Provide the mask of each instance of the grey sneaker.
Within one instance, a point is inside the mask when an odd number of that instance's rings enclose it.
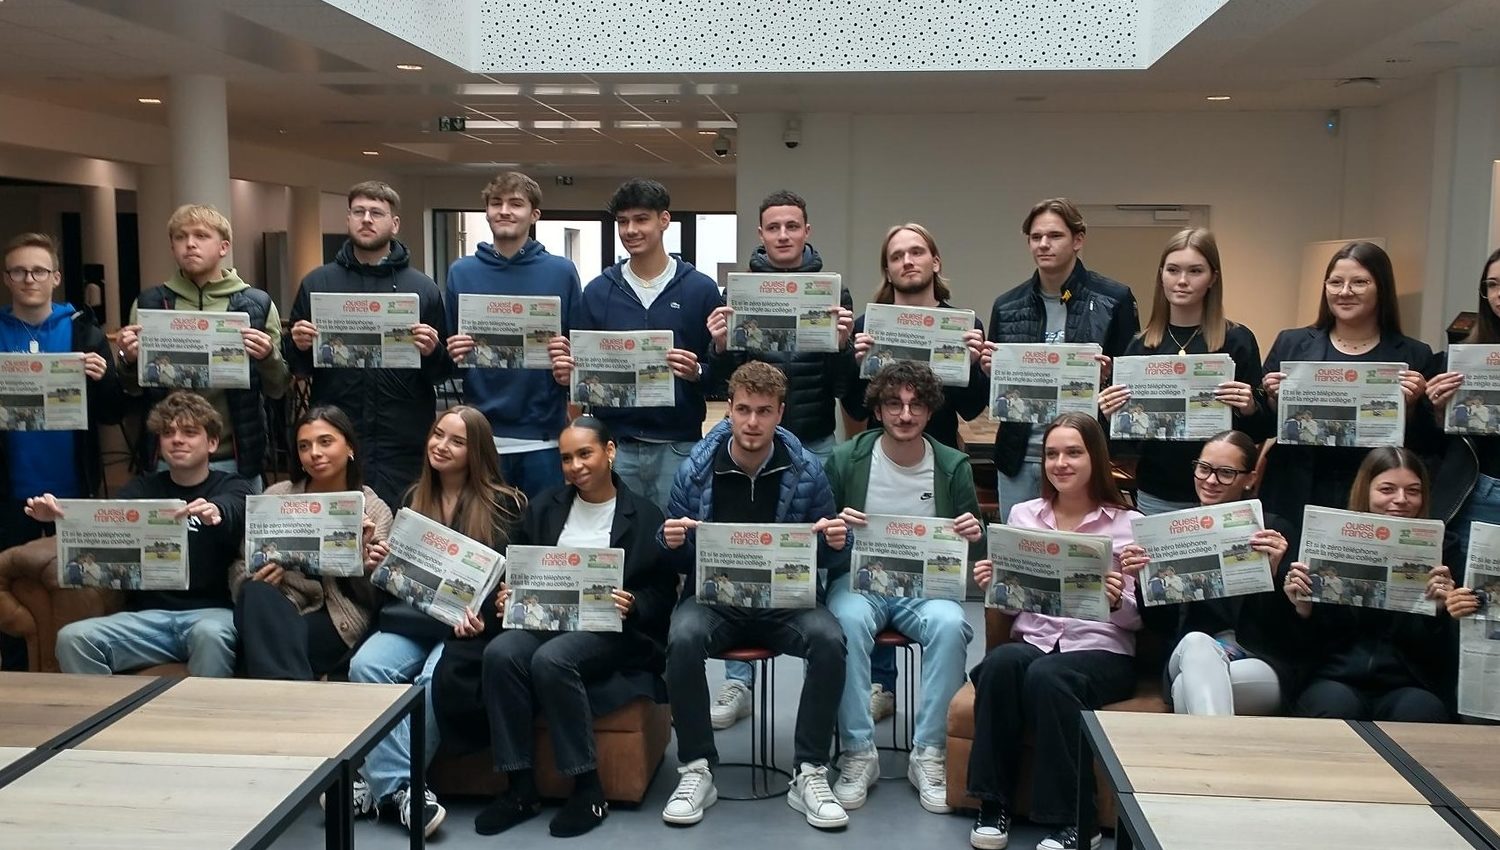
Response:
[[[719,690],[711,710],[711,725],[716,731],[733,727],[740,719],[750,716],[752,709],[752,692],[744,683],[731,679],[725,681]]]
[[[892,717],[895,713],[895,693],[885,690],[883,686],[877,683],[871,683],[870,710],[873,722],[878,723],[887,718]]]
[[[814,766],[808,763],[804,763],[799,766],[796,776],[791,782],[787,800],[790,807],[803,814],[810,825],[822,829],[833,829],[847,826],[849,819],[847,814],[828,785],[827,776],[828,769],[826,765]]]
[[[718,797],[707,759],[698,759],[678,768],[680,780],[663,811],[662,816],[665,822],[678,825],[692,825],[701,821],[705,810],[717,802]]]
[[[879,777],[879,763],[877,750],[873,747],[863,751],[846,751],[841,754],[837,763],[838,778],[832,789],[835,797],[845,810],[857,809],[865,803],[869,789],[875,785]]]

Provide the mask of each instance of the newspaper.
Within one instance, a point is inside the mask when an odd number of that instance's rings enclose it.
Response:
[[[616,548],[574,548],[512,545],[507,548],[507,581],[511,594],[503,619],[504,628],[551,631],[622,632],[622,620],[614,604],[613,591],[623,586],[624,550]]]
[[[962,603],[965,594],[968,542],[954,531],[954,519],[871,514],[866,517],[867,525],[855,534],[850,572],[851,590],[869,595],[904,598],[947,599]]]
[[[185,590],[189,588],[188,545],[188,520],[172,517],[187,504],[180,500],[81,500],[65,499],[57,501],[64,514],[56,521],[58,584],[64,587],[95,587],[123,590]]]
[[[310,576],[333,576],[348,577],[364,575],[363,538],[364,496],[362,492],[350,491],[314,494],[254,495],[246,497],[245,541],[244,550],[247,570],[252,575],[267,564],[276,564],[287,570],[295,570]]]
[[[138,321],[141,327],[137,360],[138,383],[147,387],[200,389],[205,388],[248,388],[250,384],[250,363],[241,331],[251,327],[248,313],[214,311],[138,310]]]
[[[580,331],[573,331],[570,338],[574,367],[570,388],[570,402],[594,408],[675,407],[674,377],[667,362],[667,353],[673,346],[673,333],[669,331]]]
[[[816,604],[818,536],[807,524],[765,524],[753,525],[703,523],[696,529],[696,595],[701,603],[754,608],[813,608]]]
[[[1448,371],[1461,373],[1464,379],[1456,394],[1449,402],[1444,422],[1446,433],[1485,435],[1500,434],[1500,345],[1475,345],[1455,344],[1448,347]]]
[[[1132,519],[1135,542],[1147,551],[1151,561],[1138,579],[1142,584],[1142,597],[1147,606],[1199,601],[1273,591],[1274,587],[1268,555],[1251,548],[1251,537],[1265,526],[1260,500],[1247,500],[1200,507]]]
[[[467,612],[475,612],[500,581],[505,570],[505,558],[491,549],[408,508],[402,508],[397,514],[387,541],[389,555],[370,575],[370,582],[432,617],[454,627],[464,620]]]
[[[1500,622],[1500,525],[1474,521],[1470,525],[1470,535],[1463,578],[1465,586],[1477,591],[1483,591],[1489,595],[1490,605],[1473,616],[1483,619],[1493,619]]]
[[[1111,417],[1110,434],[1111,439],[1158,440],[1203,440],[1232,427],[1232,409],[1214,397],[1214,390],[1222,383],[1235,378],[1235,364],[1228,354],[1166,355],[1119,357],[1114,360],[1114,383],[1130,387],[1130,397],[1125,406]]]
[[[1003,422],[1021,422],[1044,425],[1064,413],[1077,412],[1094,416],[1097,411],[1100,369],[1096,356],[1102,353],[1102,347],[1096,344],[999,344],[992,354],[990,405],[992,419]]]
[[[1298,560],[1307,566],[1312,593],[1302,601],[1353,606],[1435,616],[1437,604],[1425,596],[1430,570],[1441,563],[1444,529],[1442,521],[1398,518],[1380,514],[1364,513],[1309,506],[1304,509],[1304,528]]]
[[[421,356],[415,342],[412,326],[420,322],[420,298],[412,293],[310,293],[311,321],[319,330],[313,342],[314,366],[321,368],[363,368],[416,369],[421,367]]]
[[[1372,447],[1403,444],[1406,412],[1399,376],[1407,367],[1405,363],[1329,362],[1299,362],[1284,362],[1281,367],[1286,376],[1280,385],[1277,417],[1277,443],[1293,445]]]
[[[77,353],[55,354],[7,354],[0,354],[0,431],[83,430],[88,429],[87,396],[87,379],[82,355]]]
[[[728,333],[728,349],[752,352],[832,352],[837,350],[837,323],[834,311],[840,306],[841,276],[836,274],[769,274],[729,273],[725,293],[727,305],[735,310],[730,317]]]
[[[863,362],[859,377],[866,379],[871,378],[884,366],[901,360],[914,361],[930,365],[941,382],[947,385],[968,386],[970,370],[970,356],[964,335],[974,327],[974,311],[940,308],[905,307],[883,304],[868,304],[863,329],[875,341]]]
[[[548,345],[551,339],[561,334],[561,299],[557,296],[510,296],[471,294],[459,294],[458,333],[474,337],[474,350],[456,365],[467,368],[527,369],[551,369]]]
[[[1006,610],[1106,622],[1110,612],[1104,579],[1113,566],[1112,540],[1107,536],[1051,531],[990,524],[988,528],[988,554],[993,566],[993,576],[985,595],[985,605]]]
[[[1458,713],[1465,716],[1500,721],[1500,619],[1482,619],[1470,616],[1459,620]]]

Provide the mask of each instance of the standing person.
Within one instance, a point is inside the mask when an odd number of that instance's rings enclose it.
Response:
[[[264,399],[282,399],[289,382],[289,370],[281,352],[281,320],[275,304],[265,291],[253,288],[223,263],[229,252],[233,234],[229,220],[212,206],[190,204],[179,207],[169,219],[167,227],[178,272],[167,282],[142,292],[130,310],[130,324],[119,330],[120,374],[127,393],[144,394],[154,406],[170,393],[170,389],[142,388],[139,384],[136,364],[140,350],[139,309],[248,313],[251,327],[240,330],[251,364],[249,389],[201,389],[199,394],[218,410],[224,429],[211,462],[214,469],[238,473],[250,483],[253,492],[260,492],[268,441]]]
[[[534,179],[514,171],[497,175],[481,192],[494,242],[480,244],[473,255],[455,260],[447,275],[445,301],[448,329],[455,331],[447,340],[447,351],[455,362],[461,362],[476,349],[473,336],[457,333],[461,294],[516,296],[557,296],[560,300],[561,333],[566,337],[582,294],[577,269],[569,259],[551,254],[529,234],[541,215],[542,191]],[[567,392],[544,370],[473,368],[464,371],[464,399],[485,413],[494,429],[505,478],[532,498],[563,482],[558,453],[558,435],[567,423]]]
[[[610,267],[587,285],[573,325],[574,329],[610,331],[672,330],[674,343],[667,356],[675,390],[675,408],[598,408],[590,411],[609,426],[617,441],[616,471],[633,491],[655,504],[665,505],[678,467],[701,437],[706,414],[705,387],[713,379],[708,359],[712,343],[706,323],[710,314],[722,304],[716,283],[682,259],[667,253],[662,240],[671,221],[669,192],[657,181],[637,178],[620,185],[607,206],[629,258]],[[554,378],[566,387],[574,366],[567,338],[559,336],[550,344]]]
[[[1163,248],[1157,271],[1158,281],[1150,318],[1144,331],[1130,341],[1122,356],[1226,353],[1234,360],[1234,377],[1215,387],[1214,398],[1232,409],[1232,428],[1259,442],[1274,435],[1274,418],[1263,400],[1261,353],[1251,330],[1226,318],[1223,306],[1224,280],[1215,236],[1204,228],[1189,228],[1176,233]],[[1188,508],[1199,503],[1191,468],[1206,442],[1147,440],[1140,444],[1140,459],[1137,468],[1137,509],[1147,515]],[[1130,386],[1117,383],[1100,392],[1099,410],[1107,418],[1116,414],[1131,398]]]
[[[1105,584],[1111,611],[1108,621],[1097,622],[1030,612],[1016,615],[1010,635],[1018,640],[1000,644],[970,673],[975,686],[974,739],[969,766],[967,794],[981,800],[981,811],[970,835],[972,847],[988,850],[1007,847],[1011,805],[1014,801],[1022,751],[1023,729],[1033,728],[1034,752],[1030,820],[1058,828],[1037,845],[1038,850],[1074,850],[1100,847],[1100,833],[1080,838],[1077,823],[1095,824],[1097,803],[1092,793],[1079,800],[1080,787],[1094,788],[1091,761],[1083,778],[1078,771],[1082,711],[1128,698],[1135,688],[1135,633],[1140,627],[1134,576],[1141,564],[1125,564],[1120,556],[1133,539],[1131,520],[1142,515],[1129,509],[1112,478],[1106,437],[1094,417],[1069,412],[1058,417],[1045,429],[1042,497],[1016,505],[1008,518],[1011,526],[1106,535],[1112,539],[1116,567],[1107,574]],[[995,576],[991,560],[976,562],[973,575],[980,587],[987,587]]]
[[[283,558],[275,557],[276,543],[269,543],[267,557],[239,564],[229,582],[236,597],[235,622],[242,646],[241,654],[244,673],[251,678],[310,681],[339,669],[351,656],[371,624],[378,595],[366,575],[349,577],[311,576],[286,565]],[[393,518],[391,510],[373,490],[363,484],[357,429],[347,415],[336,407],[313,407],[299,418],[292,430],[299,463],[290,481],[279,482],[266,489],[266,495],[314,494],[351,491],[364,493],[362,544],[387,538]]]
[[[844,674],[845,655],[842,630],[824,604],[821,582],[814,608],[786,609],[717,606],[696,598],[694,582],[687,581],[672,617],[667,650],[667,682],[678,746],[680,780],[661,815],[667,823],[694,825],[718,799],[711,772],[719,760],[711,725],[705,662],[708,657],[738,646],[759,646],[805,659],[807,668],[796,720],[794,764],[796,769],[786,801],[814,827],[826,829],[847,826],[848,816],[829,788],[827,762]],[[729,414],[698,445],[679,470],[659,540],[691,571],[697,542],[693,531],[701,522],[804,524],[818,537],[818,566],[825,567],[846,544],[844,520],[836,518],[832,492],[821,466],[790,432],[779,427],[787,387],[783,373],[769,364],[753,362],[740,367],[728,378]]]
[[[295,373],[308,379],[310,406],[336,406],[354,421],[362,449],[361,476],[388,505],[399,505],[406,488],[415,480],[421,467],[422,449],[436,404],[434,384],[446,378],[451,363],[439,343],[446,329],[441,297],[434,280],[410,265],[410,253],[396,237],[401,227],[399,194],[384,182],[368,181],[354,185],[348,192],[348,237],[333,262],[313,270],[303,279],[289,315],[290,331],[285,355]],[[314,293],[415,293],[419,298],[419,321],[411,326],[412,336],[421,354],[421,369],[385,369],[355,368],[341,337],[324,338],[325,359],[335,367],[313,368],[313,346],[319,330],[312,321],[310,296]]]
[[[1079,257],[1086,237],[1086,224],[1076,205],[1065,197],[1038,201],[1027,214],[1020,228],[1037,268],[1029,280],[996,298],[992,308],[988,340],[993,343],[1099,343],[1106,359],[1123,354],[1140,327],[1134,294],[1122,283],[1087,269]],[[1040,428],[1024,422],[1001,422],[997,428],[994,458],[999,478],[1000,517],[1007,516],[1012,506],[1038,496],[1043,482]],[[990,372],[990,356],[982,360],[986,377]],[[1103,364],[1106,379],[1109,371],[1108,359]],[[987,356],[994,350],[986,345]]]

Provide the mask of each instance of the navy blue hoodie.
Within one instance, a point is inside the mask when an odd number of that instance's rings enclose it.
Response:
[[[445,301],[449,329],[458,329],[459,294],[518,296],[558,296],[561,300],[561,334],[570,333],[581,296],[580,280],[573,262],[551,254],[537,241],[529,238],[520,251],[510,259],[499,254],[490,243],[480,243],[474,255],[455,260],[447,275]],[[550,370],[529,370],[475,368],[463,370],[465,401],[483,411],[498,437],[555,440],[567,422],[567,391],[554,380]]]
[[[647,310],[623,276],[622,268],[628,259],[608,268],[584,288],[581,309],[574,319],[574,329],[607,331],[672,330],[675,347],[692,351],[697,355],[703,375],[697,383],[674,378],[676,408],[649,408],[599,409],[592,412],[608,424],[615,438],[697,442],[702,436],[702,424],[706,416],[704,389],[713,380],[710,364],[711,338],[707,329],[708,314],[723,304],[716,283],[678,256],[675,274]]]

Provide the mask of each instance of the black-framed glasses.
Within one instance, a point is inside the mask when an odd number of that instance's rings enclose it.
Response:
[[[1238,476],[1246,474],[1250,471],[1228,466],[1217,467],[1202,461],[1191,461],[1194,477],[1200,480],[1207,480],[1212,476],[1222,485],[1232,484]]]
[[[48,279],[51,275],[55,274],[57,270],[38,267],[34,268],[13,267],[5,269],[5,275],[10,282],[18,284],[24,283],[29,279],[36,282],[42,282]]]

